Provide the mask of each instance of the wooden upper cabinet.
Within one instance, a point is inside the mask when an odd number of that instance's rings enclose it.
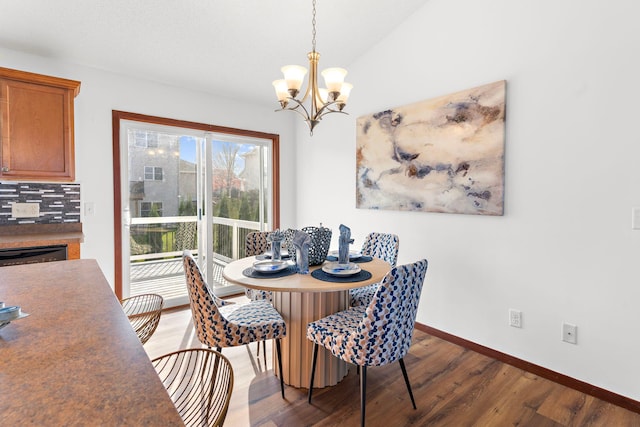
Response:
[[[0,179],[11,180],[75,181],[74,134],[74,98],[78,95],[81,82],[4,68],[0,68]]]

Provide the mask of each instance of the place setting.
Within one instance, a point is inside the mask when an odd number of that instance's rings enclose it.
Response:
[[[357,282],[370,279],[373,275],[368,271],[363,269],[356,263],[349,262],[345,264],[341,264],[338,262],[327,262],[319,269],[314,270],[311,274],[316,279],[329,282]]]
[[[322,268],[314,270],[311,274],[315,279],[331,282],[357,282],[370,279],[372,275],[369,271],[362,269],[358,263],[373,261],[371,256],[363,256],[360,252],[349,249],[349,244],[353,243],[353,239],[350,238],[350,228],[342,224],[340,226],[339,249],[329,252],[326,258],[327,261],[322,265]]]
[[[283,277],[297,273],[297,268],[295,263],[290,260],[277,260],[265,259],[263,260],[259,260],[253,263],[252,267],[248,267],[242,272],[244,276],[254,278],[274,278]]]
[[[251,267],[247,268],[242,272],[244,276],[252,278],[273,278],[284,277],[298,272],[296,264],[291,258],[288,249],[282,248],[281,245],[284,239],[284,233],[280,230],[275,230],[267,236],[267,241],[271,244],[271,248],[263,254],[256,256],[256,260]],[[273,254],[277,254],[274,258]]]

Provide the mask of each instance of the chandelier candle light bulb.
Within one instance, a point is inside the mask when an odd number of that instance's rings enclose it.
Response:
[[[295,65],[288,65],[281,68],[281,70],[283,73],[285,82],[286,82],[288,91],[291,97],[295,98],[299,92],[303,82],[304,78],[307,73],[307,69],[301,66]]]
[[[325,81],[326,89],[318,87],[318,65],[320,54],[315,50],[316,44],[316,30],[315,26],[316,6],[316,0],[313,0],[313,15],[312,24],[313,28],[312,51],[308,53],[309,67],[308,85],[301,100],[297,98],[301,91],[302,84],[307,72],[307,68],[297,65],[288,65],[281,68],[284,78],[272,82],[281,107],[279,111],[287,110],[300,113],[309,126],[311,135],[313,135],[313,129],[317,125],[324,115],[331,113],[340,113],[347,114],[343,110],[353,86],[343,81],[348,71],[342,68],[328,68],[321,73]],[[309,99],[311,105],[307,108],[304,104]]]
[[[337,95],[339,95],[346,75],[348,71],[342,68],[328,68],[321,73],[325,81],[325,83],[330,94],[334,95],[334,99],[337,99]]]
[[[352,84],[344,82],[341,87],[340,92],[340,93],[337,99],[338,105],[344,107],[347,101],[353,86]]]

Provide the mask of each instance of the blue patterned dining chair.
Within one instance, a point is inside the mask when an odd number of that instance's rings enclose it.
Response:
[[[253,256],[260,255],[271,249],[271,246],[267,238],[271,232],[267,231],[263,231],[259,232],[252,232],[248,233],[245,239],[245,256]],[[263,300],[272,303],[273,299],[273,293],[269,291],[259,290],[249,288],[245,288],[245,294],[250,300],[255,301]],[[263,345],[263,355],[266,365],[266,346]],[[258,357],[260,352],[260,340],[257,343],[257,351]]]
[[[271,232],[265,231],[260,232],[252,232],[248,233],[245,239],[245,257],[260,255],[270,250],[271,246],[267,238]],[[245,288],[245,295],[251,300],[257,301],[258,300],[266,300],[272,303],[272,294],[270,291],[256,290],[248,288]]]
[[[419,300],[428,263],[424,258],[416,263],[395,267],[387,274],[378,287],[369,306],[352,307],[309,324],[307,330],[307,338],[314,343],[312,356],[311,375],[307,401],[311,402],[317,355],[319,345],[325,347],[335,356],[347,362],[357,365],[360,369],[361,425],[365,426],[366,386],[367,367],[385,365],[398,361],[400,365],[413,407],[416,407],[405,365],[403,360],[410,348]]]
[[[397,235],[392,234],[372,232],[366,238],[362,247],[361,254],[374,257],[379,258],[389,263],[391,267],[395,267],[397,262],[399,247],[399,239]],[[349,292],[351,306],[368,306],[379,284],[376,283],[368,286],[352,289]]]
[[[190,251],[183,251],[183,263],[189,295],[190,305],[196,335],[201,343],[220,352],[223,347],[238,346],[271,339],[275,340],[282,396],[284,399],[284,388],[280,340],[286,335],[286,325],[282,317],[270,303],[265,301],[252,301],[248,303],[240,304],[229,303],[217,297],[211,293]]]

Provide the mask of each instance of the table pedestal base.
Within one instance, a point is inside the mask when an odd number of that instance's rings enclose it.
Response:
[[[348,305],[348,291],[334,291],[332,292],[273,292],[273,304],[285,320],[287,327],[286,337],[282,339],[282,359],[284,382],[288,385],[300,388],[308,388],[311,374],[311,365],[313,349],[313,343],[306,338],[307,324],[326,316],[346,309]],[[318,388],[335,385],[348,374],[347,363],[335,357],[323,347],[319,347],[314,382],[314,386]],[[277,370],[277,364],[274,364],[274,370]]]

